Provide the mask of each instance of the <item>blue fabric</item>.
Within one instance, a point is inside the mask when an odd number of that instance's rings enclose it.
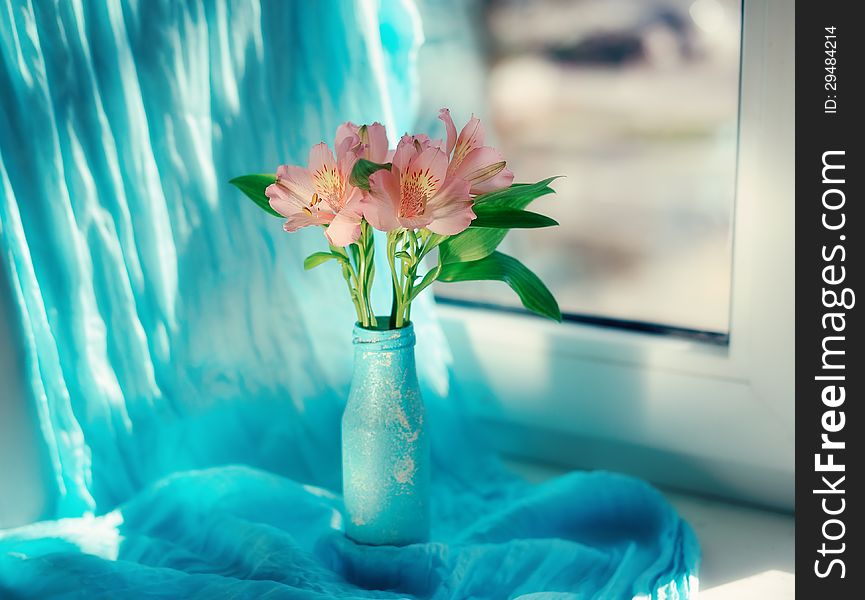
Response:
[[[434,467],[432,543],[402,548],[360,547],[341,536],[339,422],[350,378],[352,313],[337,275],[324,267],[304,274],[301,258],[322,247],[320,230],[285,236],[277,221],[250,207],[225,180],[286,161],[301,162],[309,145],[332,136],[340,120],[383,121],[392,133],[409,128],[416,102],[414,59],[423,34],[412,0],[308,2],[178,2],[173,0],[65,2],[7,0],[0,8],[0,250],[17,304],[30,387],[44,438],[55,503],[43,522],[0,532],[0,597],[213,598],[578,598],[685,597],[699,554],[691,531],[657,492],[642,482],[606,473],[577,473],[534,487],[503,472],[463,419],[448,368],[448,350],[427,298],[415,308],[420,380],[428,408]],[[386,288],[380,288],[378,306],[390,306]]]

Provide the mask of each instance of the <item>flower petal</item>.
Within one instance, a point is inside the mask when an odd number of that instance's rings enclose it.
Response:
[[[430,147],[437,148],[441,149],[442,151],[446,151],[446,145],[444,141],[440,139],[432,140],[428,135],[424,134],[415,134],[414,138],[420,145],[421,150],[424,150]]]
[[[470,183],[458,178],[450,178],[435,197],[430,200],[427,206],[427,214],[432,220],[426,227],[432,232],[443,235],[454,235],[468,228],[472,221],[476,216],[472,209],[472,201],[469,195]]]
[[[325,234],[331,244],[342,247],[347,246],[355,242],[359,239],[361,232],[360,224],[363,216],[362,211],[362,193],[355,188],[344,207],[334,218],[326,230]]]
[[[483,194],[507,188],[513,184],[514,176],[513,172],[509,168],[505,168],[493,177],[471,187],[471,193],[476,195]]]
[[[401,172],[405,173],[411,160],[424,151],[430,148],[440,149],[444,154],[445,146],[443,140],[431,140],[426,134],[419,134],[412,136],[405,134],[400,140],[395,151],[390,160]]]
[[[299,201],[290,196],[280,197],[276,197],[268,194],[269,199],[268,203],[272,209],[284,217],[288,217],[302,211],[304,207]],[[272,186],[269,186],[268,190],[276,185]]]
[[[372,174],[369,179],[370,192],[363,197],[362,210],[364,216],[373,227],[382,231],[390,231],[400,227],[397,217],[400,195],[400,187],[398,174],[382,169]]]
[[[307,210],[302,210],[289,215],[283,226],[285,232],[293,232],[304,227],[325,224],[331,220],[333,215],[318,213],[312,213]]]
[[[403,175],[403,182],[414,178],[422,182],[427,194],[428,199],[437,193],[444,183],[448,167],[448,159],[446,153],[439,147],[430,146],[412,159]]]
[[[397,146],[391,161],[394,166],[398,168],[400,172],[405,172],[409,163],[417,154],[418,150],[414,144],[414,138],[407,134],[402,136]]]
[[[421,229],[428,226],[432,222],[432,218],[428,213],[414,217],[400,217],[398,218],[400,226],[407,229]]]
[[[513,180],[513,173],[505,165],[504,157],[497,149],[490,147],[480,147],[472,150],[450,175],[464,179],[471,184],[471,193],[478,194],[509,187]]]
[[[483,146],[485,135],[484,128],[480,121],[477,117],[473,116],[471,118],[461,131],[457,139],[451,163],[452,170],[455,170],[470,152],[476,148]]]
[[[352,138],[347,138],[343,140],[343,147],[337,150],[337,169],[343,180],[347,182],[349,181],[352,171],[359,158],[358,154],[356,153],[355,149],[349,149],[352,143]],[[359,148],[359,144],[355,144],[352,148]]]
[[[449,110],[446,107],[439,110],[439,118],[445,125],[447,136],[446,152],[450,156],[456,144],[457,134],[455,126]]]
[[[326,143],[322,142],[312,147],[308,157],[308,169],[310,173],[314,173],[320,171],[324,168],[333,168],[337,165],[332,152]]]
[[[360,139],[365,146],[363,157],[373,162],[382,163],[386,162],[388,151],[388,140],[386,130],[382,124],[376,122],[366,127],[366,140]]]
[[[272,208],[284,216],[289,216],[307,206],[314,192],[312,178],[307,170],[297,166],[281,165],[277,171],[277,181],[266,188],[265,193]]]
[[[337,167],[340,173],[346,175],[350,174],[351,169],[358,158],[361,145],[361,141],[357,133],[358,127],[349,121],[339,126],[336,136],[335,145]]]
[[[301,200],[305,202],[309,200],[314,192],[314,186],[311,174],[308,170],[298,166],[288,165],[281,165],[277,171],[277,182],[286,188],[291,193]]]
[[[353,138],[357,138],[359,127],[355,124],[349,121],[347,121],[338,126],[335,139],[335,148],[339,149],[346,139]]]

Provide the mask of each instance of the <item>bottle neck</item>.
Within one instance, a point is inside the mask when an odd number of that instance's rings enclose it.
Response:
[[[367,353],[374,352],[392,352],[404,349],[412,349],[415,345],[416,339],[413,324],[409,324],[401,329],[385,330],[378,330],[366,329],[356,324],[353,333],[353,343],[356,351]]]

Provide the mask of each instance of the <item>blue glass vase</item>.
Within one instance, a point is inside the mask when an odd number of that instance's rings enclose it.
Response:
[[[346,534],[359,543],[381,545],[403,545],[426,541],[429,536],[429,491],[430,463],[429,444],[425,429],[425,411],[417,379],[414,351],[415,337],[413,326],[409,325],[401,329],[382,331],[365,329],[356,325],[354,329],[354,366],[351,390],[342,421],[343,492],[346,512]]]

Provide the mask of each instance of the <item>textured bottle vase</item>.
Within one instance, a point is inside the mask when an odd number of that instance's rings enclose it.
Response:
[[[347,515],[346,534],[359,543],[383,545],[402,545],[426,541],[429,535],[429,493],[430,459],[428,441],[425,430],[425,411],[417,380],[414,351],[415,337],[413,325],[389,331],[372,331],[356,326],[354,330],[354,369],[351,390],[342,421],[343,492]]]

